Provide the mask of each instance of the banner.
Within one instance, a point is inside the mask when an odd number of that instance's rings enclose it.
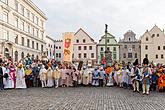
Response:
[[[74,33],[68,32],[66,33],[64,33],[63,36],[63,43],[64,51],[63,49],[64,54],[63,61],[70,62],[72,62],[73,46]]]

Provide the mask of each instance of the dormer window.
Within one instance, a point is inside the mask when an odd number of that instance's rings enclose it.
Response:
[[[155,34],[152,34],[152,37],[155,37]]]
[[[83,43],[87,42],[85,41],[87,40],[83,39]]]
[[[157,34],[157,37],[159,37],[159,34]]]
[[[147,36],[146,41],[148,41],[148,37]]]

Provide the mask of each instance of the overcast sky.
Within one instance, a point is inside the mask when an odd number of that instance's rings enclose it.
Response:
[[[46,15],[48,17],[48,21],[46,22],[47,34],[51,36],[55,39],[61,39],[62,37],[62,33],[65,32],[76,32],[79,28],[83,28],[97,43],[100,38],[104,33],[105,27],[105,23],[109,25],[108,31],[116,37],[118,41],[119,38],[123,38],[123,34],[127,32],[129,30],[133,30],[136,34],[137,38],[144,34],[144,33],[147,29],[151,29],[155,24],[162,29],[164,29],[165,27],[165,0],[32,0]]]

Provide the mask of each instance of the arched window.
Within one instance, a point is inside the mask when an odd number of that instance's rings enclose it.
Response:
[[[15,51],[14,55],[15,53],[15,60],[17,63],[18,59],[18,51]]]
[[[5,48],[5,52],[3,53],[5,53],[5,57],[8,58],[9,58],[10,54],[9,56],[9,49],[7,48]]]
[[[39,58],[37,54],[36,58],[38,61]]]
[[[24,56],[24,52],[21,53],[21,57],[23,60]]]

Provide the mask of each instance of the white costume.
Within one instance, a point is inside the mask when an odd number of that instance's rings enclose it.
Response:
[[[28,88],[26,87],[25,78],[25,73],[23,68],[17,68],[16,75],[16,88]]]
[[[46,77],[47,71],[43,65],[40,71],[39,74],[39,76],[41,81],[42,87],[46,87],[47,84],[46,83],[47,75]]]
[[[51,68],[49,67],[47,71],[47,87],[53,87],[54,83],[53,85],[53,72]]]

